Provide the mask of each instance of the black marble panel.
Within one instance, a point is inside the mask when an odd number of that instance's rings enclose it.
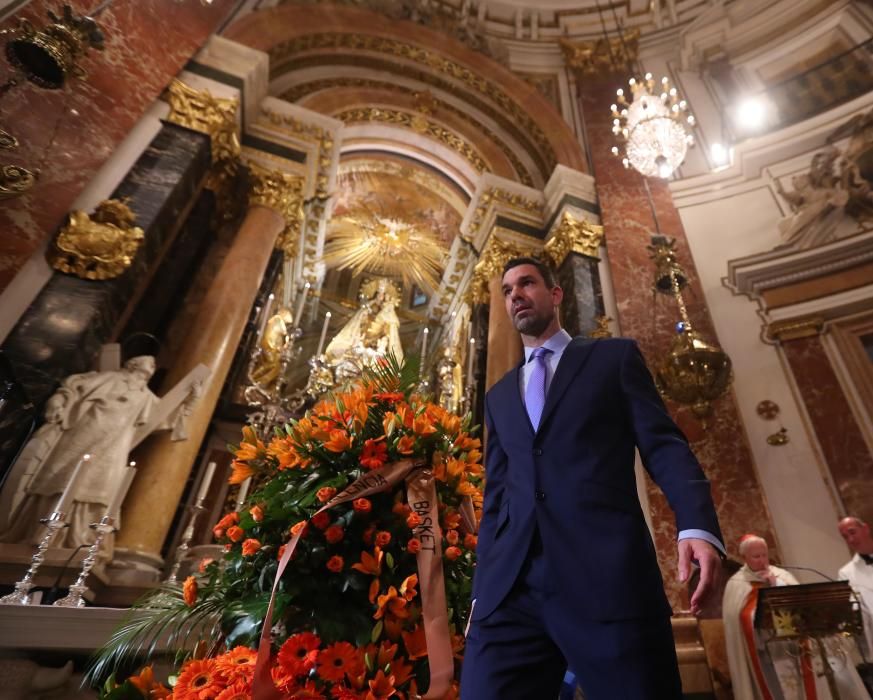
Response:
[[[573,336],[587,335],[597,327],[596,318],[605,314],[598,267],[598,262],[593,258],[570,252],[558,271],[558,281],[564,291],[564,299],[561,306],[561,319],[563,327]]]
[[[34,428],[36,423],[36,408],[14,375],[10,364],[4,354],[0,350],[0,488],[2,488],[10,467]]]
[[[71,374],[90,370],[101,345],[114,340],[125,314],[141,297],[156,267],[173,240],[200,190],[211,163],[210,143],[206,135],[166,122],[113,193],[113,198],[130,197],[129,205],[137,216],[137,223],[145,232],[144,240],[130,268],[116,279],[100,281],[83,280],[66,274],[55,273],[13,329],[2,348],[12,365],[14,372],[34,402],[39,406],[53,392],[60,380]]]

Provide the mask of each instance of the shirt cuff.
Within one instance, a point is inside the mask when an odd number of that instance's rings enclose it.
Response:
[[[724,546],[720,540],[715,536],[707,531],[698,529],[687,529],[679,532],[677,539],[677,541],[681,541],[685,539],[701,539],[711,544],[724,556],[726,556],[726,551]]]

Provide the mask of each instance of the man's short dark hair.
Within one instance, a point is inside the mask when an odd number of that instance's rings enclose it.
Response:
[[[551,289],[557,286],[556,276],[550,265],[540,259],[528,256],[521,256],[510,259],[506,262],[503,268],[502,276],[505,276],[506,272],[515,267],[522,265],[531,265],[535,267],[542,277],[547,287]]]

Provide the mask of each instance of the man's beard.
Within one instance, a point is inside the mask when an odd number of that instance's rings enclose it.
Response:
[[[538,315],[534,313],[521,318],[513,317],[513,324],[517,331],[527,336],[536,337],[542,334],[549,326],[553,319],[553,314],[549,315]]]

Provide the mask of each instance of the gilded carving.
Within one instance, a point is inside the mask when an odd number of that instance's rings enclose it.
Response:
[[[293,257],[297,251],[297,242],[304,216],[302,195],[304,180],[303,176],[276,170],[270,170],[250,161],[248,165],[251,188],[248,197],[249,205],[260,205],[270,208],[282,216],[286,223],[286,227],[277,239],[276,247],[284,251],[287,257]]]
[[[493,205],[503,204],[541,219],[543,212],[543,206],[542,202],[499,188],[495,187],[489,189],[482,194],[467,229],[467,240],[474,240],[484,221],[488,211]]]
[[[367,51],[409,61],[425,69],[420,72],[396,65],[397,71],[436,86],[452,94],[457,94],[458,90],[455,81],[460,82],[475,93],[488,99],[498,107],[497,112],[491,111],[491,116],[520,128],[535,144],[532,154],[542,166],[541,171],[546,178],[554,168],[557,160],[548,137],[530,115],[503,90],[466,66],[416,45],[389,38],[367,35],[340,33],[319,33],[303,35],[277,45],[270,52],[271,63],[280,73],[282,64],[292,61],[297,54],[308,51],[327,49],[346,49],[356,51]]]
[[[782,342],[804,338],[819,335],[824,325],[824,318],[819,316],[796,319],[770,322],[766,328],[766,335],[769,340],[774,341]]]
[[[363,122],[382,122],[411,129],[421,134],[430,136],[457,153],[466,160],[480,173],[489,170],[488,164],[476,150],[468,143],[447,129],[419,114],[409,113],[393,109],[370,107],[363,107],[344,111],[335,116],[346,123]]]
[[[469,294],[471,303],[488,303],[490,299],[490,282],[493,278],[501,275],[505,263],[515,257],[534,254],[533,248],[526,249],[514,243],[503,241],[492,235],[481,254],[479,260],[474,267]]]
[[[25,168],[14,165],[5,165],[0,167],[0,200],[7,199],[21,195],[28,190],[33,187],[36,179],[33,172]]]
[[[528,186],[533,186],[533,180],[528,169],[515,152],[493,132],[469,113],[435,97],[430,92],[422,93],[411,88],[380,80],[339,76],[299,84],[282,94],[282,98],[294,104],[308,94],[336,87],[356,87],[389,90],[396,93],[407,94],[417,98],[417,106],[429,110],[425,114],[429,115],[437,110],[449,113],[472,126],[498,147],[510,163],[520,182]],[[423,103],[422,99],[425,94],[429,96]]]
[[[125,200],[110,199],[102,202],[97,206],[93,216],[77,209],[70,213],[68,223],[62,227],[47,254],[48,261],[54,269],[85,279],[99,280],[116,278],[130,266],[143,239],[144,233],[142,229],[134,225],[136,217]]]
[[[612,333],[609,327],[610,322],[614,319],[605,315],[600,315],[595,317],[596,327],[588,333],[588,337],[593,338],[608,338],[613,337]]]
[[[559,40],[564,56],[566,64],[570,67],[579,69],[584,75],[606,74],[620,72],[628,70],[635,65],[638,59],[640,30],[635,28],[627,31],[619,36],[611,38],[601,38],[591,41],[572,41],[565,39]]]
[[[569,211],[564,211],[551,237],[545,245],[545,254],[556,267],[560,266],[570,252],[575,252],[595,259],[599,259],[599,249],[603,239],[603,227],[584,220],[576,219]]]

